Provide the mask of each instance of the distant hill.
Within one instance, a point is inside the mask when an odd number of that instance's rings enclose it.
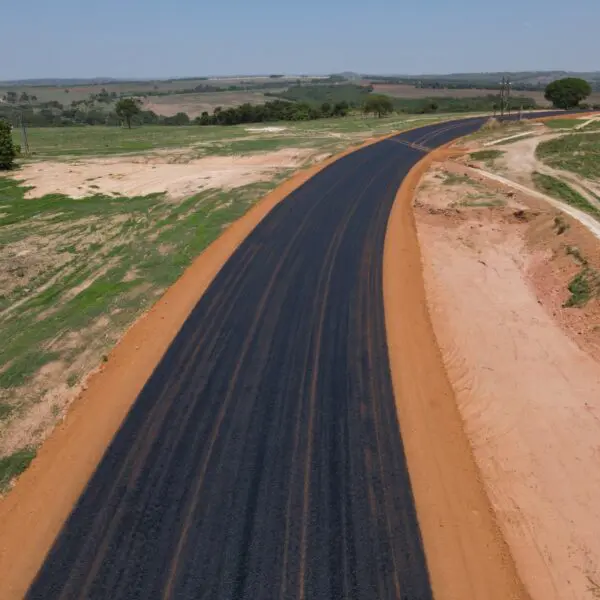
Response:
[[[600,91],[600,71],[588,72],[548,71],[524,71],[522,72],[492,72],[470,73],[433,74],[411,75],[363,75],[364,79],[388,83],[400,83],[416,85],[424,87],[447,87],[451,89],[470,88],[478,87],[492,89],[499,86],[503,76],[508,76],[513,84],[514,89],[529,90],[541,90],[549,83],[557,79],[568,77],[578,77],[589,81],[594,90]]]
[[[5,86],[29,86],[33,87],[38,86],[64,86],[87,85],[96,85],[122,82],[126,81],[107,77],[99,77],[97,78],[88,78],[90,79],[76,78],[64,79],[58,78],[28,79],[0,81],[0,85]]]

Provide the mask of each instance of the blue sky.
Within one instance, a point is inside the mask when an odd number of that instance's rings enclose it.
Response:
[[[600,70],[600,0],[569,2],[554,0],[505,0],[493,3],[486,0],[306,0],[299,2],[267,0],[169,0],[106,0],[99,2],[75,0],[29,0],[26,4],[13,0],[2,0],[2,33],[0,37],[0,80],[39,77],[165,77],[218,74],[286,73],[326,73],[347,70],[378,73],[431,73],[553,69],[576,70]]]

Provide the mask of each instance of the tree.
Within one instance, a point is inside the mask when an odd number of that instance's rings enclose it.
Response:
[[[24,103],[28,102],[30,98],[28,94],[26,92],[22,92],[19,99],[19,102]]]
[[[14,165],[14,160],[17,154],[17,150],[14,145],[12,138],[12,128],[8,121],[0,118],[0,170],[6,170],[11,169]]]
[[[127,123],[128,128],[131,129],[131,124],[132,118],[140,113],[141,109],[139,103],[136,99],[130,98],[122,98],[116,103],[115,110],[116,114],[123,120]]]
[[[335,104],[333,108],[333,116],[346,116],[348,113],[350,108],[348,102],[346,101],[342,101],[335,103]]]
[[[377,94],[370,94],[366,100],[363,109],[366,114],[370,113],[377,114],[379,118],[394,111],[394,107],[392,101],[388,96]]]
[[[332,115],[332,107],[330,103],[328,102],[324,102],[321,106],[321,113],[323,117],[328,117]]]
[[[590,84],[585,80],[578,78],[564,78],[551,83],[546,87],[545,94],[545,98],[552,103],[555,108],[564,109],[572,109],[577,107],[581,101],[588,97],[592,91]]]

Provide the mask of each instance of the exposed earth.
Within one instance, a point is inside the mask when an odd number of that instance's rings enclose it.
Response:
[[[423,261],[428,304],[435,332],[477,464],[520,576],[534,600],[590,599],[600,597],[600,326],[600,302],[597,295],[582,303],[568,288],[583,269],[600,273],[600,241],[582,224],[538,195],[494,180],[465,165],[452,160],[430,171],[422,182],[414,204]],[[532,156],[538,137],[499,147],[507,153],[493,162],[510,185],[510,179],[531,184],[531,170],[541,168]]]
[[[187,150],[158,152],[151,155],[125,156],[76,160],[68,162],[54,161],[33,162],[24,165],[18,176],[32,189],[26,195],[31,198],[60,192],[74,198],[82,198],[95,194],[106,194],[131,197],[164,192],[171,198],[184,198],[209,188],[233,189],[271,178],[282,170],[298,168],[313,152],[308,149],[286,148],[277,151],[243,155],[191,158]]]

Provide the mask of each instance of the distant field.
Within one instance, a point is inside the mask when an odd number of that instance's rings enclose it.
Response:
[[[206,110],[210,114],[219,106],[224,108],[238,106],[245,103],[262,104],[274,98],[269,98],[259,91],[254,92],[234,91],[191,94],[175,94],[167,96],[149,96],[144,102],[144,108],[163,116],[172,116],[180,112],[187,113],[190,118],[194,118]]]
[[[410,85],[400,84],[374,84],[374,92],[384,94],[394,97],[411,99],[430,98],[451,97],[460,98],[470,98],[491,95],[498,95],[498,90],[484,89],[440,89],[418,88]],[[534,99],[541,106],[548,105],[542,92],[529,91],[525,92],[514,92],[513,97],[526,97]]]
[[[86,99],[92,94],[99,94],[103,88],[109,93],[114,92],[118,95],[122,93],[164,92],[185,89],[192,89],[200,85],[224,86],[246,84],[253,86],[263,83],[273,83],[273,81],[281,81],[284,87],[297,79],[287,80],[283,78],[279,80],[274,80],[268,77],[247,77],[243,78],[195,79],[184,80],[162,81],[125,82],[87,85],[63,86],[32,86],[20,85],[12,86],[0,85],[0,97],[10,90],[19,94],[24,91],[31,95],[37,96],[38,101],[42,102],[55,100],[67,105],[74,101]]]

